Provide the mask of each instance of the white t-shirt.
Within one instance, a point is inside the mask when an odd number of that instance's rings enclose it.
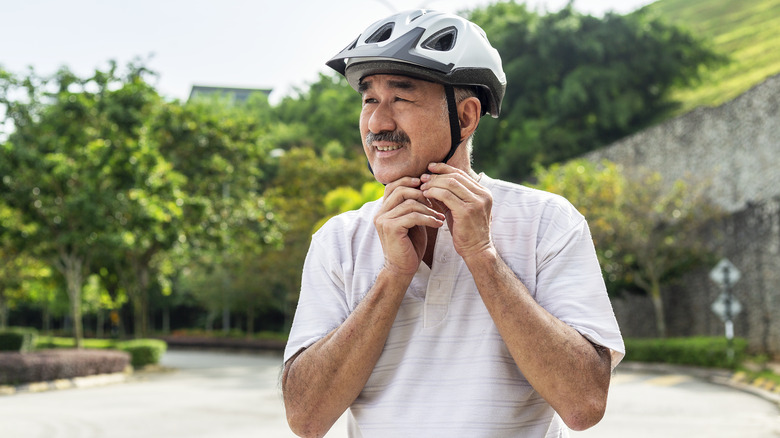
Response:
[[[350,437],[458,436],[479,437],[566,437],[569,431],[547,402],[531,387],[514,362],[483,303],[468,268],[453,247],[451,235],[446,225],[437,233],[432,269],[422,262],[401,304],[383,351],[365,387],[351,407],[349,415]],[[595,343],[611,349],[613,368],[623,358],[624,346],[606,291],[587,224],[581,213],[560,196],[481,176],[480,184],[489,189],[493,197],[492,238],[502,258],[542,307]],[[382,248],[372,220],[381,204],[381,199],[333,218],[315,234],[304,266],[300,298],[284,357],[285,361],[339,327],[370,289],[384,263]]]

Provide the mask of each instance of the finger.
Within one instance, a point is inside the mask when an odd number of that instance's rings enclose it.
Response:
[[[441,163],[433,162],[434,163],[429,163],[428,168],[429,171],[435,174],[461,174],[467,176],[466,172],[462,170],[452,166],[445,163]]]
[[[461,177],[450,174],[446,175],[431,175],[423,180],[427,181],[421,185],[420,190],[425,197],[431,199],[435,199],[443,202],[450,208],[452,208],[451,202],[474,202],[476,197],[474,191],[476,187],[466,187],[468,177]]]
[[[431,222],[427,219],[431,217],[434,221],[433,224],[440,222],[444,219],[444,215],[425,204],[412,199],[408,199],[388,211],[378,214],[377,217],[384,221],[390,221],[400,219],[404,219],[404,223],[413,225],[425,225]],[[427,223],[411,222],[406,221],[405,217],[422,218]]]
[[[411,177],[403,177],[386,185],[384,193],[384,197],[386,198],[396,190],[400,187],[418,188],[422,182],[419,178]]]
[[[422,183],[420,187],[421,191],[425,192],[430,189],[438,187],[450,191],[464,202],[476,202],[480,199],[490,196],[489,191],[470,176],[464,172],[459,171],[443,174],[425,174],[421,176]]]
[[[424,205],[431,206],[430,201],[426,198],[418,187],[399,186],[393,188],[392,192],[388,193],[387,190],[380,210],[385,211],[395,208],[395,207],[408,200],[416,201]]]

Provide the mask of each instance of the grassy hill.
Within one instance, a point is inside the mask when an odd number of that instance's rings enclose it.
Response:
[[[699,106],[716,106],[733,99],[770,76],[780,73],[780,0],[658,0],[645,7],[675,24],[688,28],[695,34],[710,41],[716,51],[729,57],[732,61],[723,67],[704,73],[702,83],[696,87],[676,91],[672,97],[682,103],[681,114]]]

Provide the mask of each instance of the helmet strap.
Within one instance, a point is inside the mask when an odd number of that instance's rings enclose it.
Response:
[[[457,105],[454,93],[454,87],[451,85],[444,85],[445,95],[447,102],[451,135],[451,149],[441,162],[446,164],[454,154],[461,143],[460,128],[459,118],[457,109]]]

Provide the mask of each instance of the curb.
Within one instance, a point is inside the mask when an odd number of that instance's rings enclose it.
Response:
[[[658,374],[684,374],[714,383],[751,393],[775,404],[780,408],[780,386],[769,380],[762,378],[758,378],[751,381],[746,373],[741,371],[735,372],[723,369],[714,369],[699,367],[658,363],[627,362],[619,364],[615,371],[625,370],[637,372],[644,372]]]
[[[749,392],[753,393],[773,402],[779,406],[780,406],[780,385],[770,380],[760,377],[751,381],[746,373],[740,371],[733,374],[727,384],[733,387]]]
[[[125,372],[104,374],[49,381],[28,383],[15,386],[7,385],[0,385],[0,396],[6,396],[25,393],[36,393],[57,390],[80,388],[88,388],[123,383],[128,380],[129,374]]]

